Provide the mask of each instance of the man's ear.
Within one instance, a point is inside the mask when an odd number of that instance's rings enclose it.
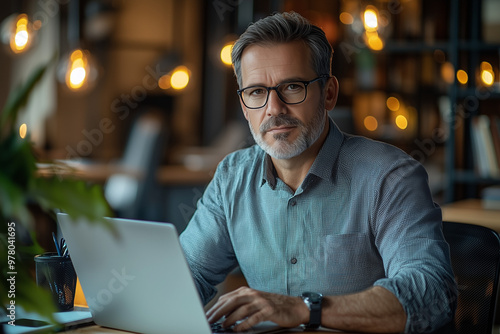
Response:
[[[335,106],[337,101],[339,88],[339,84],[337,78],[333,76],[333,77],[329,78],[326,84],[325,89],[325,109],[330,110],[332,110]]]

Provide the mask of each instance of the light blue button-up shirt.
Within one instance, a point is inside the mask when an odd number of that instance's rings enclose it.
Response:
[[[198,204],[196,212],[180,239],[203,302],[208,302],[216,293],[214,286],[223,281],[227,274],[239,265],[250,287],[258,290],[297,296],[306,291],[320,292],[327,296],[358,292],[375,285],[388,289],[399,299],[407,314],[407,332],[435,330],[452,318],[456,303],[456,288],[449,257],[449,248],[443,237],[440,208],[433,202],[428,185],[426,172],[420,164],[402,151],[390,145],[361,137],[343,134],[330,119],[330,129],[326,140],[310,170],[300,187],[294,192],[277,177],[270,157],[256,145],[230,154],[220,163],[212,180]]]

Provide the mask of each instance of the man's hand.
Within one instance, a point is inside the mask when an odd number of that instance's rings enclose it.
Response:
[[[226,320],[221,324],[225,327],[229,327],[235,324],[234,331],[244,331],[261,322],[266,321],[271,321],[282,327],[295,327],[300,325],[309,321],[309,311],[307,307],[300,297],[293,297],[259,291],[251,289],[247,287],[243,287],[222,296],[207,313],[207,318],[210,323],[218,322],[224,315]],[[236,325],[237,321],[241,321]]]

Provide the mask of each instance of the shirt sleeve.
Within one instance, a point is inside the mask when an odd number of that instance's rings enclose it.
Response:
[[[192,272],[194,280],[203,303],[204,304],[208,303],[215,295],[217,291],[215,286],[223,281],[229,272],[237,266],[237,262],[227,229],[226,221],[224,211],[224,201],[221,192],[224,173],[219,166],[212,180],[207,187],[202,197],[197,204],[197,208],[191,220],[184,231],[181,233],[180,242],[182,246],[188,263]]]
[[[423,167],[411,157],[398,159],[390,168],[383,171],[379,181],[378,193],[375,194],[370,218],[376,245],[383,259],[387,278],[376,281],[374,285],[383,287],[390,291],[398,298],[407,314],[406,333],[422,333],[435,331],[450,321],[455,313],[457,297],[457,289],[452,270],[448,245],[445,240],[442,231],[442,219],[440,207],[433,202],[427,182],[427,173]]]

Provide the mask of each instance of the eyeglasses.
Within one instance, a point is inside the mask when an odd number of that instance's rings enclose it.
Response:
[[[259,86],[251,86],[237,90],[237,92],[243,103],[248,109],[258,109],[264,107],[268,101],[270,91],[275,90],[280,100],[286,104],[292,105],[301,103],[307,98],[307,89],[308,85],[322,79],[327,79],[330,75],[322,75],[310,81],[293,81],[281,83],[273,87]]]

